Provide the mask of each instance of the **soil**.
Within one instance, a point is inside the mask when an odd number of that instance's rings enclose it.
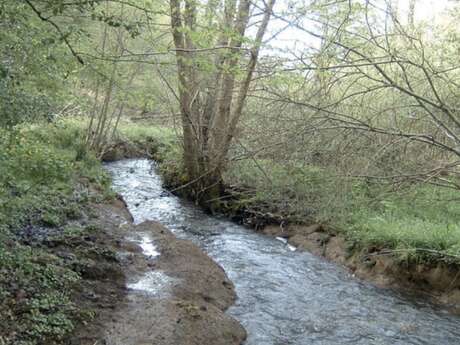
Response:
[[[97,312],[93,321],[80,326],[68,340],[67,344],[78,345],[154,345],[237,345],[242,343],[246,337],[245,329],[234,319],[223,313],[236,299],[233,285],[226,275],[223,269],[191,242],[178,239],[167,229],[155,222],[148,222],[134,226],[123,202],[119,200],[109,205],[93,205],[97,216],[93,221],[101,230],[94,242],[103,241],[104,248],[116,253],[116,260],[110,263],[100,260],[92,266],[83,274],[84,280],[77,298],[79,304],[82,308],[91,309]],[[139,280],[149,272],[156,273],[160,272],[171,279],[172,284],[152,294],[145,292],[134,292],[127,288],[127,283]],[[161,255],[154,258],[145,256],[141,247],[129,238],[135,233],[148,233]]]
[[[460,271],[458,267],[441,262],[431,264],[423,263],[402,262],[398,260],[388,251],[383,248],[369,248],[364,251],[357,251],[351,248],[342,235],[332,232],[319,224],[313,224],[308,226],[300,225],[290,225],[283,227],[276,225],[270,225],[258,230],[267,235],[286,238],[290,244],[301,250],[306,250],[316,255],[322,256],[331,261],[347,267],[352,273],[363,280],[370,281],[379,287],[396,289],[408,295],[421,295],[429,299],[436,304],[446,306],[453,314],[460,314]]]

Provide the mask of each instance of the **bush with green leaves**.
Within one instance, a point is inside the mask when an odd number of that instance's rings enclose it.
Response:
[[[46,119],[51,121],[59,111],[63,103],[68,104],[74,82],[73,77],[78,70],[75,59],[68,50],[60,34],[48,24],[41,20],[25,1],[3,1],[0,8],[0,127],[11,127],[20,123]]]
[[[83,135],[80,129],[70,122],[59,122],[55,124],[20,126],[11,131],[2,130],[0,143],[0,227],[16,228],[32,219],[41,219],[48,223],[59,223],[59,221],[49,221],[59,219],[69,203],[85,201],[87,194],[82,179],[98,184],[107,192],[109,191],[109,179],[102,169],[99,163],[91,153],[85,151],[83,140]],[[74,189],[81,183],[79,190]]]

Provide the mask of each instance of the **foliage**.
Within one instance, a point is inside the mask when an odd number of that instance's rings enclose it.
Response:
[[[368,248],[376,246],[382,248],[394,249],[396,254],[402,259],[421,260],[437,260],[441,259],[450,262],[460,262],[460,210],[457,193],[450,190],[441,189],[431,186],[416,186],[399,194],[390,194],[376,203],[375,200],[370,200],[368,206],[363,205],[359,208],[355,207],[351,210],[348,221],[342,227],[350,238],[356,242],[361,248]]]
[[[231,164],[224,177],[227,184],[243,187],[248,190],[248,194],[242,197],[241,202],[247,205],[257,206],[267,212],[279,215],[283,218],[304,222],[315,218],[319,218],[328,197],[334,191],[333,180],[328,172],[318,167],[312,166],[302,166],[296,163],[284,162],[275,162],[266,159],[256,161],[244,160],[235,162]]]
[[[392,186],[354,180],[334,175],[326,170],[313,166],[300,166],[296,163],[288,162],[281,163],[268,160],[258,160],[256,164],[250,161],[240,161],[231,165],[225,176],[227,184],[241,187],[248,192],[239,199],[246,207],[256,207],[267,213],[278,215],[278,219],[284,219],[289,222],[317,222],[324,223],[341,232],[359,248],[366,249],[376,247],[394,250],[398,257],[417,260],[445,260],[451,262],[460,262],[460,209],[457,192],[449,189],[441,189],[437,187],[417,184],[408,186],[400,190],[394,190]]]
[[[143,146],[147,146],[151,153],[152,157],[156,160],[159,165],[160,172],[163,176],[165,180],[165,184],[170,187],[179,186],[185,183],[187,178],[182,159],[183,155],[183,149],[180,143],[180,139],[174,129],[161,126],[128,123],[124,122],[120,126],[119,130],[120,140]]]
[[[70,316],[75,312],[75,307],[69,298],[68,293],[69,289],[79,278],[78,274],[64,266],[60,259],[48,253],[44,250],[16,244],[12,248],[1,244],[0,249],[1,268],[2,273],[0,277],[1,295],[0,303],[3,312],[0,318],[0,332],[10,344],[36,344],[47,339],[51,343],[61,338],[74,328]]]
[[[121,141],[126,140],[130,142],[147,143],[153,143],[152,147],[156,147],[163,152],[168,152],[174,149],[178,146],[178,139],[174,129],[167,127],[159,126],[151,124],[138,123],[126,122],[122,122],[119,127],[119,136]]]
[[[154,157],[167,185],[178,191],[192,179],[216,171],[198,192],[221,183],[241,193],[238,202],[289,222],[322,222],[342,233],[364,251],[375,247],[393,250],[403,260],[444,260],[460,264],[459,149],[459,51],[458,4],[446,15],[443,24],[404,22],[391,7],[393,1],[381,2],[382,8],[366,2],[289,2],[287,13],[262,9],[274,2],[240,1],[253,9],[247,12],[241,6],[242,28],[225,18],[232,10],[219,1],[186,2],[176,1],[175,50],[171,49],[170,14],[165,3],[155,1],[15,0],[0,3],[0,310],[0,341],[19,345],[52,344],[61,341],[71,330],[76,308],[69,293],[79,277],[75,268],[43,248],[27,242],[27,231],[41,229],[48,240],[64,243],[82,237],[82,229],[66,224],[81,215],[86,204],[111,196],[108,180],[98,161],[108,149],[125,145]],[[299,37],[317,40],[315,48],[273,53],[252,30],[271,17],[298,31]],[[70,106],[86,116],[63,119]],[[195,155],[186,170],[184,151]],[[184,130],[175,133],[178,113]],[[136,118],[151,120],[144,123],[133,123]],[[270,40],[279,34],[270,31]],[[212,200],[219,199],[212,189]]]
[[[84,151],[84,145],[82,141],[82,133],[70,123],[59,123],[46,125],[17,127],[14,132],[3,132],[0,155],[0,184],[2,188],[0,196],[0,223],[2,228],[15,228],[34,217],[49,223],[49,211],[53,214],[54,219],[64,211],[63,206],[73,199],[77,203],[86,199],[85,190],[75,191],[75,186],[79,183],[78,179],[84,178],[91,182],[95,182],[107,189],[109,180],[101,170],[99,164],[91,154]],[[47,203],[42,202],[47,199]]]
[[[0,67],[0,126],[12,126],[21,122],[42,119],[52,119],[58,111],[60,104],[66,96],[69,100],[68,84],[71,80],[77,66],[69,55],[58,33],[43,25],[41,21],[25,2],[19,1],[5,1],[0,6],[0,59],[2,63]]]

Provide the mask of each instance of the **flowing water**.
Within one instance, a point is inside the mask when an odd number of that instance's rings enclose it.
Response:
[[[146,159],[133,159],[110,163],[105,166],[112,175],[114,188],[122,194],[137,224],[147,220],[156,220],[169,228],[179,237],[194,241],[222,266],[235,285],[238,298],[236,304],[229,309],[228,313],[238,319],[248,332],[247,345],[289,345],[384,344],[388,345],[403,344],[425,344],[429,345],[460,344],[460,319],[434,308],[420,300],[405,298],[392,291],[377,288],[353,277],[345,270],[307,252],[299,252],[279,240],[262,235],[221,218],[207,215],[195,206],[172,195],[163,188],[161,179],[155,171],[155,166]],[[137,284],[161,286],[165,277],[150,274]],[[145,238],[142,244],[151,255],[162,255],[154,250],[154,244]],[[137,288],[135,284],[127,287]]]

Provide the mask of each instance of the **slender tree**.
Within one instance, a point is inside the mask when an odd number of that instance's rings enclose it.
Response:
[[[226,0],[222,3],[210,0],[205,4],[208,24],[211,12],[219,18],[219,23],[212,23],[219,28],[210,45],[204,48],[198,46],[199,42],[194,38],[200,35],[200,28],[207,23],[200,17],[202,3],[194,0],[170,0],[171,22],[177,62],[179,98],[184,138],[184,162],[192,193],[197,200],[212,208],[212,202],[221,194],[221,178],[227,162],[227,156],[239,121],[242,115],[247,95],[259,56],[260,49],[269,23],[275,0],[268,0],[263,7],[255,38],[251,39],[247,32],[248,26],[251,22],[251,13],[260,8],[248,0]],[[203,61],[211,61],[207,69],[202,68]],[[213,59],[208,58],[212,55]]]

